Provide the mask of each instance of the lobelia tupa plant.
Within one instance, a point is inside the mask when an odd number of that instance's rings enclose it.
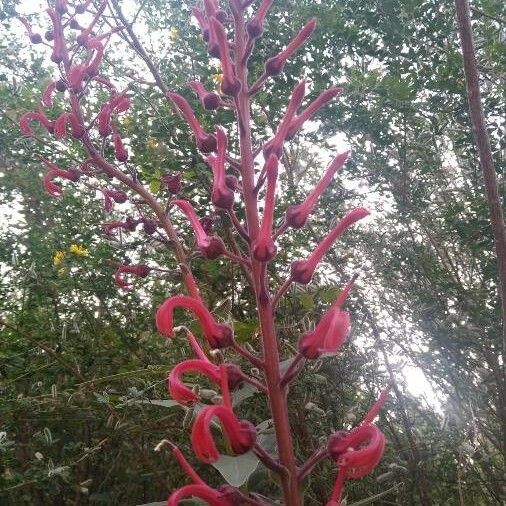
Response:
[[[217,126],[212,133],[204,129],[184,96],[169,90],[121,12],[117,0],[87,1],[71,6],[66,0],[58,0],[47,11],[51,24],[43,39],[23,18],[31,43],[48,45],[59,76],[44,91],[38,110],[25,113],[20,120],[21,133],[30,137],[35,123],[58,139],[74,139],[88,154],[79,167],[62,168],[51,160],[41,160],[47,169],[42,185],[53,197],[63,195],[62,181],[81,182],[103,196],[105,213],[111,212],[115,203],[134,202],[140,217],[103,223],[104,234],[114,236],[118,229],[131,233],[141,224],[145,234],[162,234],[168,240],[178,263],[186,294],[174,295],[165,300],[156,313],[156,328],[169,339],[175,334],[174,313],[179,307],[192,313],[200,324],[203,344],[187,329],[187,339],[195,356],[175,365],[166,380],[170,397],[187,407],[201,400],[199,392],[183,383],[184,373],[200,374],[221,390],[220,403],[205,405],[195,414],[190,439],[196,458],[203,463],[214,463],[220,458],[219,439],[225,439],[228,453],[239,455],[251,452],[277,477],[282,505],[297,506],[304,504],[303,483],[318,463],[327,458],[336,464],[337,477],[326,506],[341,505],[345,480],[362,478],[374,469],[384,452],[385,438],[373,422],[390,390],[386,388],[362,422],[355,429],[330,434],[328,442],[303,463],[296,460],[287,402],[289,388],[307,362],[339,351],[350,330],[350,317],[344,307],[356,275],[346,285],[315,327],[298,338],[297,352],[286,369],[280,368],[281,348],[276,331],[276,311],[279,301],[293,283],[308,284],[326,253],[349,227],[370,213],[361,207],[350,210],[328,233],[306,259],[292,262],[287,280],[272,293],[268,265],[277,258],[276,239],[291,228],[303,228],[321,196],[346,161],[349,153],[338,153],[304,201],[287,207],[282,223],[275,223],[276,190],[279,172],[283,165],[283,147],[319,109],[342,92],[338,86],[325,91],[303,108],[306,84],[303,79],[295,86],[285,112],[272,138],[259,142],[252,137],[251,103],[269,78],[282,74],[291,56],[303,46],[316,27],[316,20],[310,20],[281,52],[266,59],[263,72],[251,83],[248,73],[248,59],[262,33],[266,17],[273,0],[262,0],[254,11],[252,0],[231,0],[224,6],[216,0],[206,0],[191,8],[211,56],[218,58],[222,67],[221,93],[208,91],[200,81],[188,82],[205,110],[232,109],[236,119],[236,133]],[[127,91],[118,89],[99,72],[110,37],[123,31],[150,69],[161,92],[188,125],[213,174],[213,185],[209,190],[211,202],[221,212],[229,216],[243,247],[229,249],[225,241],[213,233],[210,219],[200,219],[190,202],[178,197],[182,187],[180,174],[165,175],[162,182],[170,195],[169,202],[159,202],[129,167],[129,151],[121,135],[119,117],[132,106]],[[188,248],[183,245],[170,219],[175,213],[182,213],[195,233],[195,248],[208,260],[220,257],[240,265],[254,295],[259,324],[260,350],[253,351],[236,342],[232,325],[218,321],[202,296],[189,263]],[[191,482],[171,493],[167,505],[174,506],[187,497],[198,498],[213,506],[247,504],[260,506],[274,503],[260,494],[226,485],[214,488],[205,483],[174,444],[173,453]],[[231,400],[231,392],[246,381],[266,397],[275,433],[277,453],[272,455],[263,447],[252,422],[238,418]],[[143,278],[162,269],[145,265],[126,265],[111,260],[116,267],[115,281],[122,290],[131,288],[130,276]],[[54,117],[53,100],[56,93],[64,97],[64,111]],[[97,88],[109,97],[95,111],[92,97]],[[107,8],[110,31],[96,33]],[[234,356],[249,364],[249,373],[233,363]],[[237,134],[238,154],[230,150],[228,141]],[[246,216],[241,224],[238,209]],[[89,21],[82,27],[80,15]],[[112,18],[118,26],[110,26]]]

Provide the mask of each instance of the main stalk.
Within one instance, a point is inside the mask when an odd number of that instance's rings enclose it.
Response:
[[[280,359],[272,305],[267,283],[265,264],[256,260],[251,255],[254,287],[261,333],[264,362],[264,370],[268,391],[268,397],[275,430],[280,462],[285,469],[280,477],[282,485],[284,504],[288,506],[302,506],[302,500],[297,475],[297,469],[289,419],[286,387],[281,386]],[[242,182],[248,232],[251,243],[256,239],[259,229],[259,221],[254,176],[254,162],[251,129],[251,106],[249,93],[246,48],[246,35],[243,14],[240,10],[234,10],[235,34],[235,66],[237,79],[241,82],[241,90],[235,99],[239,134]]]

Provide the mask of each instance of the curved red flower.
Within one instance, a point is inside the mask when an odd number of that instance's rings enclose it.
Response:
[[[233,336],[233,332],[230,326],[217,323],[212,315],[201,300],[189,296],[181,295],[168,298],[157,310],[156,319],[156,324],[158,329],[161,334],[171,338],[173,331],[173,312],[178,307],[182,307],[191,310],[198,318],[203,331],[212,349],[213,348],[221,348],[229,346],[232,342]]]
[[[211,430],[211,423],[214,418],[218,418],[229,440],[232,450],[237,454],[242,454],[248,452],[254,445],[256,441],[256,430],[253,424],[246,420],[238,420],[231,408],[227,406],[207,406],[198,412],[197,416],[192,429],[191,440],[193,448],[198,459],[205,463],[217,462],[219,455]]]

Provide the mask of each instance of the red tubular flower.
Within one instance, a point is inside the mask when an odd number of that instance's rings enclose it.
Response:
[[[349,314],[341,309],[341,307],[345,301],[355,281],[355,276],[345,287],[341,292],[332,306],[324,315],[320,320],[313,331],[306,332],[299,338],[298,345],[299,352],[305,357],[309,359],[315,359],[319,357],[324,353],[336,353],[340,348],[348,336],[351,327]]]
[[[115,282],[118,287],[124,289],[128,289],[132,284],[124,279],[123,274],[132,274],[139,277],[144,278],[148,275],[151,270],[149,266],[143,264],[135,265],[125,265],[121,264],[118,267],[114,275]]]
[[[184,200],[174,200],[172,203],[178,206],[186,216],[192,227],[196,236],[197,246],[203,256],[212,260],[223,254],[226,249],[222,239],[216,236],[209,236],[203,228],[193,208],[189,202]]]
[[[364,418],[360,425],[372,424],[374,420],[383,406],[390,393],[391,385],[389,385],[383,389],[378,398]]]
[[[121,137],[119,134],[115,133],[114,135],[113,133],[114,150],[116,159],[120,162],[126,162],[128,159],[128,151],[125,147]]]
[[[203,38],[205,42],[209,42],[209,26],[205,15],[203,11],[192,5],[191,10],[197,21],[202,32]]]
[[[338,87],[333,87],[321,93],[312,103],[293,119],[289,127],[287,137],[286,135],[287,140],[292,139],[305,122],[309,119],[321,108],[329,102],[335,97],[342,93],[343,89]]]
[[[79,171],[75,169],[66,170],[62,169],[53,163],[45,159],[42,159],[43,163],[48,167],[49,171],[44,175],[43,180],[43,186],[45,190],[49,193],[54,196],[60,196],[64,193],[60,186],[56,185],[52,180],[57,177],[71,181],[75,182],[79,180],[80,175]]]
[[[260,36],[263,31],[263,27],[266,15],[274,0],[263,0],[263,1],[252,19],[247,23],[246,27],[248,34],[250,38],[254,39]]]
[[[53,48],[51,56],[51,59],[54,63],[59,64],[63,61],[65,46],[63,35],[63,30],[61,22],[61,14],[57,13],[54,9],[48,8],[46,11],[50,17],[53,25],[53,30],[52,34],[53,40]]]
[[[91,22],[87,27],[87,28],[83,30],[76,40],[80,45],[87,46],[89,39],[91,33],[95,25],[98,21],[100,17],[103,13],[108,3],[108,0],[103,0],[93,18]]]
[[[293,281],[303,284],[308,284],[310,281],[318,264],[337,238],[341,235],[352,225],[359,220],[364,218],[370,214],[368,210],[362,207],[354,209],[345,215],[341,220],[327,235],[318,245],[306,261],[300,260],[291,263],[291,277]]]
[[[24,18],[20,16],[18,16],[18,20],[24,25],[27,32],[27,34],[30,40],[33,44],[38,44],[42,42],[42,38],[40,34],[36,33],[33,33],[32,28],[28,21]]]
[[[181,487],[171,494],[167,502],[167,506],[178,506],[180,501],[193,497],[203,500],[211,506],[234,506],[234,503],[226,497],[223,493],[216,489],[214,489],[205,484],[194,484]]]
[[[195,135],[198,148],[204,153],[210,153],[216,150],[217,145],[215,136],[205,132],[195,116],[190,106],[184,97],[176,93],[168,92],[167,96],[174,104],[180,112],[187,122]]]
[[[104,210],[107,214],[112,210],[114,202],[118,203],[122,203],[126,202],[128,198],[127,194],[123,190],[119,190],[99,189],[102,193],[104,197]]]
[[[106,137],[112,133],[111,122],[111,117],[112,109],[109,103],[102,104],[102,106],[97,118],[98,122],[98,131],[101,136]]]
[[[233,332],[230,326],[217,323],[212,315],[200,299],[182,295],[169,297],[157,310],[156,319],[156,324],[157,328],[162,335],[169,337],[173,335],[173,313],[176,307],[182,307],[190,310],[195,314],[199,321],[205,336],[212,349],[228,347],[232,342],[233,336]]]
[[[111,235],[115,229],[120,228],[129,231],[134,231],[136,227],[137,223],[135,220],[129,220],[124,222],[120,221],[116,221],[102,224],[102,228],[107,235]]]
[[[277,248],[272,238],[272,228],[274,216],[275,198],[275,194],[278,169],[278,158],[272,153],[267,160],[265,169],[267,181],[267,185],[263,216],[262,221],[258,235],[252,245],[252,253],[255,259],[259,261],[266,262],[272,259],[276,255]]]
[[[53,122],[48,119],[43,113],[34,111],[25,113],[20,119],[19,122],[20,129],[23,135],[29,136],[33,135],[33,131],[30,126],[30,121],[35,121],[46,128],[48,131],[53,132]]]
[[[226,179],[225,169],[226,153],[228,140],[225,131],[220,127],[216,127],[217,151],[217,156],[208,156],[207,161],[213,170],[213,185],[211,195],[211,200],[215,206],[222,209],[229,210],[232,208],[234,201],[234,193],[227,184]]]
[[[335,173],[342,168],[348,157],[349,151],[336,156],[327,168],[325,173],[318,183],[301,204],[289,206],[286,212],[285,219],[286,224],[294,228],[299,228],[303,227],[318,201],[319,198],[323,192],[328,186],[332,180]]]
[[[122,94],[112,97],[109,102],[111,110],[118,114],[125,112],[131,107],[131,101],[129,97],[125,95]]]
[[[279,75],[282,71],[286,62],[299,48],[312,34],[316,26],[316,19],[311,19],[300,31],[297,35],[287,46],[284,50],[274,57],[268,59],[265,64],[265,75],[272,76]]]
[[[53,103],[53,94],[55,90],[56,86],[56,82],[51,82],[45,89],[42,95],[42,99],[41,101],[44,106],[48,107],[52,107]]]
[[[337,462],[340,467],[345,468],[346,478],[356,479],[361,478],[370,473],[378,464],[383,454],[385,445],[385,438],[382,432],[373,424],[366,424],[355,428],[348,433],[340,431],[333,434],[329,437],[327,448],[331,458]]]
[[[167,380],[167,387],[172,398],[182,404],[188,404],[196,402],[199,399],[195,392],[183,383],[181,379],[182,375],[188,372],[193,373],[199,373],[204,375],[211,381],[217,385],[220,385],[221,378],[220,367],[207,359],[196,359],[186,360],[176,365],[171,371]],[[233,389],[242,381],[240,369],[235,364],[226,364],[228,372],[228,384],[230,389]]]
[[[272,153],[276,155],[278,159],[281,158],[283,146],[289,129],[290,124],[296,113],[304,97],[305,91],[305,82],[303,79],[293,90],[286,112],[279,125],[274,138],[266,143],[263,148],[264,157],[267,159],[270,154]]]
[[[82,91],[83,87],[83,81],[85,77],[86,66],[83,64],[78,64],[72,66],[69,71],[67,77],[70,89],[74,93],[78,93]]]
[[[54,134],[57,139],[63,138],[67,132],[67,125],[70,124],[71,130],[71,134],[73,138],[77,139],[81,138],[85,134],[85,130],[83,126],[79,121],[78,116],[71,112],[61,114],[55,121],[54,124]]]
[[[255,427],[248,421],[244,420],[238,420],[233,411],[231,399],[228,384],[227,367],[223,363],[220,367],[223,405],[217,406],[208,406],[199,411],[192,429],[191,439],[192,445],[197,457],[204,463],[212,463],[219,459],[219,453],[216,447],[211,431],[211,422],[216,416],[220,421],[225,433],[227,434],[232,450],[237,454],[242,454],[248,452],[255,444],[257,435]]]
[[[221,62],[223,77],[221,84],[221,89],[224,94],[234,96],[240,91],[241,86],[240,81],[236,78],[231,57],[230,54],[228,40],[223,25],[213,16],[210,20],[210,24],[213,34],[214,32],[219,49],[219,57]]]
[[[220,105],[221,101],[219,95],[213,92],[209,92],[204,86],[203,84],[198,81],[189,81],[188,84],[197,94],[200,101],[203,107],[207,110],[213,110],[217,109]]]
[[[98,70],[103,60],[104,48],[103,44],[97,39],[93,39],[88,42],[87,47],[94,51],[94,55],[90,59],[85,67],[85,72],[87,76],[92,77],[96,76],[98,74]]]
[[[182,173],[178,172],[174,174],[167,174],[162,177],[162,183],[166,186],[170,193],[174,195],[180,192],[182,188],[181,178],[181,174]]]

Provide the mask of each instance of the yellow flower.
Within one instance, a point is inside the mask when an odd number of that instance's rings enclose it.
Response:
[[[63,261],[65,257],[65,252],[60,250],[58,250],[54,252],[52,259],[54,266],[56,266],[60,265]]]
[[[88,250],[82,246],[77,244],[72,244],[69,248],[69,252],[77,256],[87,256],[88,254]]]
[[[177,40],[179,33],[177,29],[173,27],[169,30],[169,32],[168,36],[170,40],[174,42],[175,41]]]
[[[152,137],[148,137],[146,144],[149,149],[155,149],[158,145],[158,143],[155,138]]]
[[[221,73],[216,73],[211,76],[212,81],[215,83],[216,88],[218,91],[223,79],[223,74]]]

